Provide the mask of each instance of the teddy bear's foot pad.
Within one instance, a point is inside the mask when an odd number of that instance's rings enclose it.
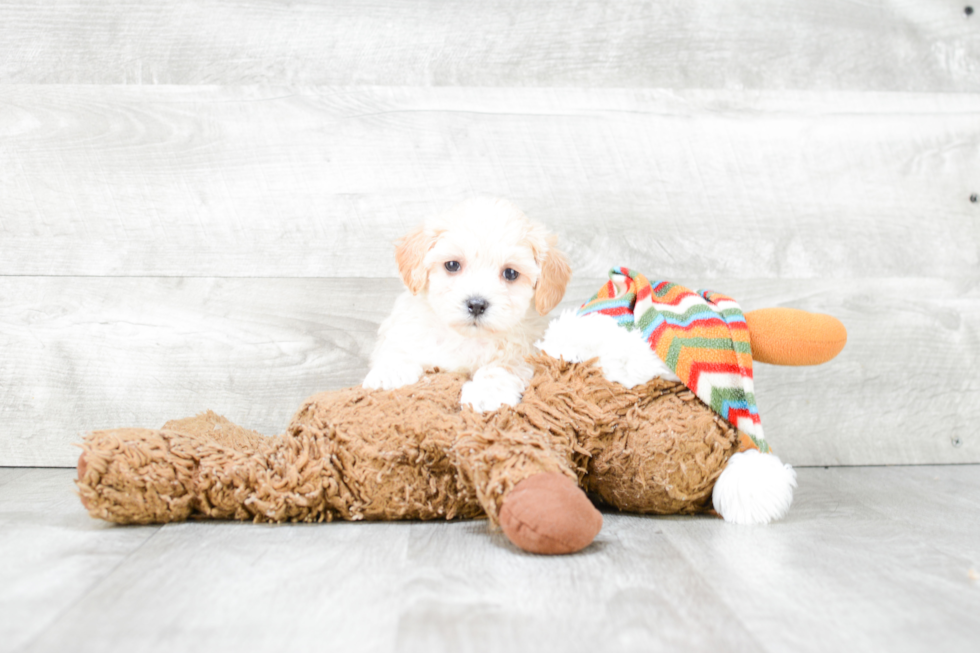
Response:
[[[513,544],[528,552],[542,554],[564,554],[577,552],[590,544],[602,528],[602,516],[574,481],[560,473],[540,473],[519,482],[506,498],[499,514],[501,528]]]

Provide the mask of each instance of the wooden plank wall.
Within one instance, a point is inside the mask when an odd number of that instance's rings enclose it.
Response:
[[[980,462],[980,438],[973,423],[980,399],[980,258],[980,123],[980,17],[947,0],[803,3],[600,0],[372,2],[106,1],[22,2],[0,4],[0,465],[72,465],[77,452],[68,445],[86,430],[121,425],[151,426],[210,407],[262,432],[277,432],[306,394],[360,382],[377,328],[399,290],[390,242],[426,215],[472,194],[506,195],[558,233],[577,274],[566,305],[582,302],[613,264],[734,294],[747,309],[780,305],[834,313],[850,328],[849,347],[829,366],[803,369],[759,368],[757,387],[768,436],[785,459],[799,465]]]

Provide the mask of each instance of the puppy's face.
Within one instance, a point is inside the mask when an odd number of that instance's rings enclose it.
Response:
[[[570,275],[570,269],[563,255],[552,247],[550,238],[544,228],[528,220],[516,206],[503,200],[480,200],[466,201],[446,213],[428,221],[401,241],[396,251],[400,271],[407,287],[415,294],[423,294],[434,311],[445,323],[464,335],[497,334],[514,330],[534,307],[543,316],[561,300]]]

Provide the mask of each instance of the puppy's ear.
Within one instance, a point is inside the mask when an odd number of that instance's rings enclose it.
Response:
[[[551,246],[546,250],[544,259],[541,263],[541,274],[535,287],[535,308],[539,314],[544,315],[551,311],[562,300],[567,285],[571,277],[571,268],[564,254]]]
[[[400,274],[405,285],[414,296],[425,288],[427,281],[427,271],[423,264],[425,256],[435,243],[437,235],[425,229],[423,225],[412,231],[396,243],[396,261]]]

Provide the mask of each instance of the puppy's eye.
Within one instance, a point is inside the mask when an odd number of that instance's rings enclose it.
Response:
[[[520,273],[512,268],[506,268],[503,272],[503,277],[508,281],[513,281],[517,280],[520,275]]]
[[[461,268],[461,264],[457,261],[449,261],[444,264],[445,269],[449,272],[452,273],[458,272]]]

